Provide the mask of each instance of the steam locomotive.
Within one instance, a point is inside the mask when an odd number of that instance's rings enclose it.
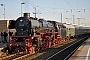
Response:
[[[67,24],[63,24],[55,21],[47,20],[47,21],[43,19],[38,19],[30,17],[30,13],[24,13],[24,16],[22,17],[20,17],[15,21],[10,20],[9,30],[10,29],[16,29],[15,35],[11,36],[10,37],[10,42],[8,46],[8,51],[11,52],[25,51],[31,53],[31,54],[36,52],[37,51],[43,50],[43,49],[52,47],[53,46],[62,42],[64,42],[70,38],[81,35],[85,34],[90,33],[90,27],[86,27],[75,25]]]

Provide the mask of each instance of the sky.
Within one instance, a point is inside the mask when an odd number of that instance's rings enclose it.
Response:
[[[21,3],[23,2],[26,4],[22,4],[22,12],[24,13],[28,13],[26,12],[30,13],[31,18],[32,17],[35,17],[33,13],[35,12],[35,7],[36,9],[36,13],[37,13],[36,17],[39,18],[44,18],[46,20],[51,20],[61,22],[61,13],[62,15],[62,22],[65,23],[73,23],[73,19],[75,20],[75,24],[88,25],[90,26],[90,12],[89,14],[90,10],[90,0],[0,0],[0,4],[4,4],[5,5],[3,6],[0,6],[0,20],[3,20],[4,18],[4,6],[5,6],[5,17],[6,21],[7,19],[11,20],[12,19],[16,20],[17,18],[21,16]]]

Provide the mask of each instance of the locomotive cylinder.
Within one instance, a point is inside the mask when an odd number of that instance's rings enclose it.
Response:
[[[30,19],[30,13],[24,13],[24,17],[28,19]]]

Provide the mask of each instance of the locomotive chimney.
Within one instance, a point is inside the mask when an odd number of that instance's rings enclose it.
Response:
[[[24,13],[24,17],[27,17],[25,18],[30,19],[30,13]]]

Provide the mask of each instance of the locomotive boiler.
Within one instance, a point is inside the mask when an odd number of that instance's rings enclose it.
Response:
[[[47,31],[54,30],[54,28],[53,24],[49,22],[44,20],[45,19],[40,19],[38,20],[34,18],[30,18],[30,14],[28,13],[24,13],[24,17],[20,17],[16,20],[15,25],[15,27],[16,31],[15,36],[26,36],[33,35],[33,33],[35,33],[46,32],[47,29]]]

